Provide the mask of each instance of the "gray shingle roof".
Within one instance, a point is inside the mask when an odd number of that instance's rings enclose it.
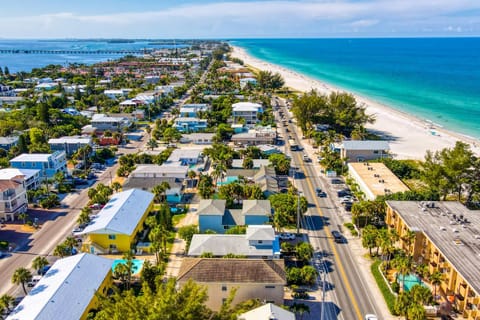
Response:
[[[224,215],[225,210],[226,206],[226,200],[212,199],[204,199],[200,201],[199,206],[197,213],[199,215]]]
[[[242,214],[245,215],[270,215],[271,213],[271,205],[269,200],[244,200],[243,203]]]

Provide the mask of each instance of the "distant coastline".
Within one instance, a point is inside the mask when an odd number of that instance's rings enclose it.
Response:
[[[423,159],[427,150],[436,151],[446,147],[453,147],[456,141],[462,141],[469,144],[476,154],[480,154],[480,141],[473,137],[446,129],[442,126],[428,119],[422,119],[406,112],[398,110],[363,95],[354,94],[358,102],[365,104],[367,108],[368,113],[375,115],[377,121],[372,125],[367,126],[369,129],[384,136],[384,138],[390,141],[391,151],[397,158],[404,159]],[[327,94],[333,91],[342,91],[351,92],[350,90],[341,88],[313,78],[284,67],[257,58],[248,53],[245,49],[237,45],[232,45],[234,49],[232,56],[242,59],[246,64],[261,70],[269,70],[280,73],[286,81],[286,86],[305,92],[314,89],[322,93]]]

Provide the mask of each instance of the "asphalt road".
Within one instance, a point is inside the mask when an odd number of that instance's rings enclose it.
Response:
[[[325,277],[326,299],[324,319],[363,319],[364,315],[368,313],[380,314],[374,301],[370,298],[369,285],[365,281],[356,266],[355,260],[347,243],[336,243],[331,234],[332,230],[342,231],[342,221],[338,215],[341,209],[331,200],[336,195],[329,181],[325,178],[321,177],[313,162],[304,163],[303,158],[304,151],[288,151],[292,157],[292,165],[298,168],[295,181],[295,185],[308,200],[309,208],[302,221],[302,227],[307,232],[309,240],[315,250],[314,264],[320,272],[325,271]],[[297,135],[294,124],[288,124],[289,133],[285,133],[283,128],[283,137],[287,142],[289,134],[301,147],[301,140]],[[327,198],[318,198],[314,190],[318,187],[327,192]],[[285,116],[288,120],[288,112],[282,107]],[[318,284],[320,288],[324,285],[320,280]],[[320,314],[312,316],[320,319]],[[290,148],[287,143],[286,148]]]
[[[57,245],[70,235],[76,224],[77,218],[81,210],[88,202],[88,187],[79,192],[70,193],[62,202],[62,205],[66,207],[51,213],[57,217],[44,223],[39,230],[32,234],[26,243],[18,248],[7,257],[0,260],[0,295],[7,293],[13,296],[23,296],[23,291],[20,286],[17,286],[11,283],[11,278],[15,270],[20,267],[30,267],[32,261],[37,255],[47,255],[49,260],[53,260],[57,258],[51,256],[53,251]],[[101,183],[109,185],[118,168],[118,162],[112,166],[107,168],[97,179],[94,185]],[[144,138],[140,141],[133,141],[124,148],[119,148],[119,152],[126,153],[134,153],[142,149],[147,139]]]

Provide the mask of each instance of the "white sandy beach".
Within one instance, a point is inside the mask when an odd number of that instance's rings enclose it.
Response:
[[[357,101],[366,105],[367,109],[367,113],[375,115],[376,119],[375,123],[367,126],[369,129],[377,131],[388,137],[392,154],[398,159],[423,159],[427,150],[437,151],[447,147],[451,147],[459,140],[471,144],[472,149],[476,154],[480,154],[480,141],[444,129],[410,115],[400,112],[365,97],[355,94]],[[347,91],[308,77],[280,66],[269,63],[255,58],[249,55],[243,48],[233,46],[232,56],[242,59],[245,64],[261,70],[268,70],[279,73],[283,76],[286,86],[301,91],[308,91],[315,89],[320,92],[327,94],[333,91]]]

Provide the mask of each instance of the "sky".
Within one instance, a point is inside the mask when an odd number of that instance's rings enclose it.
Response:
[[[323,37],[385,37],[480,36],[480,0],[285,0],[281,1],[253,0],[237,1],[189,0],[84,0],[77,1],[57,0],[18,0],[14,1],[2,1],[0,16],[0,38],[20,39],[51,38],[217,38],[225,39],[240,38],[300,38]]]

